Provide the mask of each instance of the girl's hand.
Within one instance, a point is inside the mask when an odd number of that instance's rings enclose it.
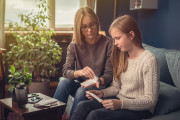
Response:
[[[121,109],[122,105],[122,100],[114,99],[106,99],[108,100],[103,100],[102,103],[105,108],[108,109],[112,110]]]
[[[81,70],[78,70],[74,72],[74,75],[77,79],[77,77],[84,76],[88,78],[93,79],[95,75],[94,71],[89,67],[87,66],[85,67]]]
[[[89,92],[93,93],[100,98],[101,98],[105,95],[104,94],[102,91],[98,90],[89,90]],[[87,94],[86,93],[86,97],[89,99],[94,99],[91,95]]]

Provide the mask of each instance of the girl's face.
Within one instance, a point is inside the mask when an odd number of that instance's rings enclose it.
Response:
[[[90,16],[87,15],[82,18],[81,27],[81,31],[83,35],[84,35],[86,39],[95,39],[97,36],[97,25],[96,24]]]
[[[122,32],[118,29],[116,28],[112,28],[111,31],[111,35],[114,40],[114,45],[118,47],[117,48],[124,52],[126,52],[127,50],[127,52],[131,50],[134,43],[133,42],[133,38],[131,33],[127,34],[126,34]]]

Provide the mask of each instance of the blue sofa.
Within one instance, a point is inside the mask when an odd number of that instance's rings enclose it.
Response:
[[[180,120],[180,51],[176,50],[170,50],[162,48],[158,48],[145,44],[143,44],[144,48],[147,50],[148,50],[154,54],[157,58],[159,62],[160,66],[160,92],[157,104],[154,112],[154,116],[151,118],[145,120]]]
[[[180,120],[180,51],[176,50],[170,50],[161,48],[157,48],[152,46],[146,45],[148,44],[143,44],[144,48],[148,50],[154,54],[157,58],[159,62],[160,66],[160,92],[158,101],[154,112],[154,116],[151,118],[145,120]],[[66,112],[69,114],[72,104],[72,102],[74,98],[71,95],[68,100],[67,109],[66,107]]]

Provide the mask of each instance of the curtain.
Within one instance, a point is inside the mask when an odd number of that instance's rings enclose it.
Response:
[[[87,0],[80,0],[80,7],[87,6]]]
[[[5,48],[5,39],[4,26],[5,12],[5,0],[0,0],[0,48]]]
[[[96,4],[97,0],[80,0],[80,5],[81,7],[86,6],[90,7],[95,13],[96,11]]]
[[[48,27],[51,29],[55,29],[55,0],[48,0],[48,4],[49,8],[48,14],[49,14],[51,19],[50,19],[48,23]]]
[[[94,11],[95,10],[95,6],[96,0],[87,0],[87,6],[89,7]]]

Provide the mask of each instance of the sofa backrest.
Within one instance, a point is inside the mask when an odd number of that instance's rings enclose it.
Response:
[[[160,65],[160,81],[161,81],[174,86],[174,83],[170,74],[167,63],[165,53],[166,52],[170,51],[167,49],[162,48],[158,48],[145,44],[143,44],[143,47],[147,50],[148,50],[154,54],[157,58]]]

